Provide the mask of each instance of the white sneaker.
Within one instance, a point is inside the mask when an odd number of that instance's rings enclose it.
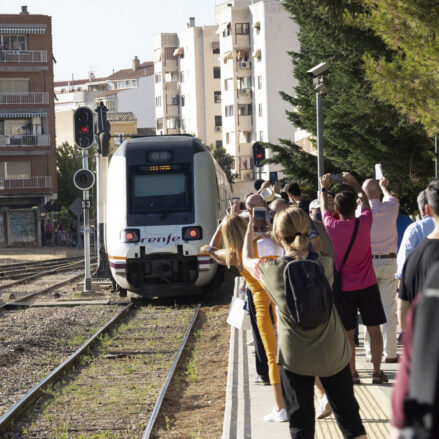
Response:
[[[326,394],[324,394],[323,397],[318,400],[317,405],[316,418],[318,419],[322,419],[332,414],[332,409],[328,400]]]
[[[263,421],[268,422],[286,422],[287,420],[287,414],[285,409],[283,407],[279,412],[275,406],[268,414],[263,417]]]

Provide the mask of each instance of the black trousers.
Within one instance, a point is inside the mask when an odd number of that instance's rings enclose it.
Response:
[[[279,366],[283,395],[288,417],[291,437],[294,439],[313,439],[315,432],[314,386],[314,377],[296,374],[280,366]],[[343,370],[333,376],[327,377],[319,377],[322,383],[336,419],[344,438],[351,439],[366,433],[359,414],[359,406],[355,398],[354,393],[351,373],[348,363]]]
[[[256,312],[252,296],[251,290],[247,287],[247,296],[250,319],[252,329],[252,333],[254,342],[255,353],[256,371],[258,375],[267,380],[269,379],[268,368],[268,363],[265,351],[263,344],[257,325],[256,316]]]

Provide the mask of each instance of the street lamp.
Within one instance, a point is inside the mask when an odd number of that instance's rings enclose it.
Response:
[[[316,95],[316,103],[317,125],[317,139],[318,161],[318,188],[320,191],[320,177],[323,176],[324,170],[323,147],[323,126],[322,103],[322,96],[324,92],[324,76],[328,73],[329,67],[329,63],[324,62],[317,65],[306,72],[308,76],[312,77],[314,79]]]

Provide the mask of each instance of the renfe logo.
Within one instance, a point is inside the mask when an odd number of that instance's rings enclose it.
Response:
[[[174,237],[172,233],[166,236],[152,236],[146,237],[141,239],[141,243],[144,243],[149,244],[153,246],[166,246],[170,244],[174,244],[181,240],[180,236],[175,236]]]

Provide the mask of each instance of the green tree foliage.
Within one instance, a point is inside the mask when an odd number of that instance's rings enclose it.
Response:
[[[73,177],[76,171],[82,168],[82,156],[81,150],[77,147],[65,142],[56,148],[56,154],[57,175],[58,187],[58,202],[62,204],[66,208],[78,197],[82,199],[82,191],[76,188],[73,182]],[[88,150],[89,154],[88,165],[91,170],[95,171],[95,160],[94,149],[91,148]],[[92,199],[96,189],[95,186],[90,194]]]
[[[218,147],[214,147],[212,145],[206,146],[219,165],[223,170],[231,186],[232,186],[235,181],[237,177],[237,174],[233,173],[232,170],[234,166],[234,157],[227,152],[223,146]]]
[[[439,56],[439,42],[437,34],[439,30],[439,4],[437,0],[365,0],[366,12],[360,15],[357,23],[363,27],[370,27],[377,35],[383,39],[392,52],[391,57],[381,54],[377,57],[370,54],[365,54],[366,71],[367,77],[373,84],[373,88],[379,98],[386,100],[397,108],[411,120],[421,122],[431,135],[439,132],[439,70],[438,66]]]
[[[391,188],[402,196],[403,204],[414,206],[417,194],[434,174],[432,159],[432,144],[420,124],[413,124],[392,106],[379,100],[373,93],[371,84],[365,77],[364,55],[369,55],[376,59],[391,55],[383,41],[370,30],[346,23],[345,16],[361,13],[361,7],[357,2],[337,0],[332,1],[310,0],[286,0],[284,5],[300,28],[299,38],[301,51],[291,53],[295,76],[298,82],[295,90],[282,93],[283,98],[291,104],[292,110],[287,112],[288,119],[297,127],[316,135],[316,116],[314,82],[306,74],[307,70],[324,61],[330,63],[330,71],[325,79],[326,87],[323,102],[325,172],[349,171],[363,179],[374,176],[374,164],[380,162],[391,183]],[[283,165],[288,177],[297,180],[312,189],[317,189],[317,172],[316,157],[305,153],[291,140],[285,139],[278,145],[269,145],[275,155],[272,161]]]

